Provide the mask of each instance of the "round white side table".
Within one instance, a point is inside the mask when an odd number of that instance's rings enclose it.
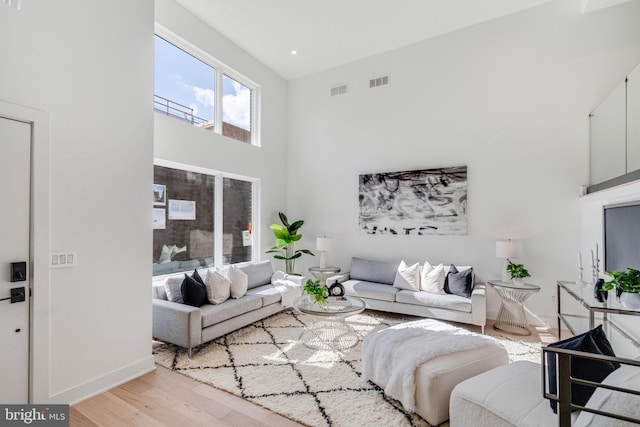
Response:
[[[531,335],[532,332],[529,326],[524,309],[524,303],[531,295],[540,291],[540,286],[526,283],[521,285],[517,285],[510,282],[505,282],[497,280],[487,281],[495,290],[501,298],[501,306],[494,324],[494,329],[518,335]]]

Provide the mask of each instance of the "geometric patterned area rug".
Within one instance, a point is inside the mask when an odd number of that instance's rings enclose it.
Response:
[[[195,348],[189,360],[185,349],[169,344],[158,345],[154,350],[156,363],[201,382],[234,394],[302,424],[312,427],[384,426],[429,427],[428,423],[417,414],[406,412],[399,402],[385,395],[384,391],[375,384],[361,380],[361,340],[354,348],[343,351],[309,349],[298,341],[303,328],[312,321],[312,317],[289,309]],[[348,321],[361,339],[368,334],[416,318],[367,310],[360,314],[349,317]],[[512,360],[529,360],[540,363],[540,344],[495,337],[504,344]]]

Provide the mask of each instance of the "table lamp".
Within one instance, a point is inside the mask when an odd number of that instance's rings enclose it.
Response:
[[[326,252],[330,250],[332,246],[332,239],[325,236],[317,238],[316,243],[316,249],[321,252],[320,264],[320,268],[326,268]]]
[[[509,275],[506,269],[507,264],[507,260],[512,258],[516,259],[522,257],[522,242],[514,242],[510,240],[504,241],[496,241],[496,257],[500,258],[505,260],[503,265],[502,272],[502,281],[510,281]]]

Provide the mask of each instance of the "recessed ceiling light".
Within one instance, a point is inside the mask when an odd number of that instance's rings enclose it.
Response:
[[[295,55],[294,56],[298,54],[299,53],[295,50],[291,50],[291,55]]]

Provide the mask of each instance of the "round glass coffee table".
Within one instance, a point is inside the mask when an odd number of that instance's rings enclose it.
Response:
[[[351,326],[347,324],[346,317],[361,313],[367,307],[362,299],[353,296],[339,297],[328,297],[326,305],[310,301],[306,294],[294,300],[293,306],[298,312],[314,316],[313,321],[305,327],[299,338],[302,343],[309,348],[323,350],[343,350],[351,348],[357,345],[359,338]]]

